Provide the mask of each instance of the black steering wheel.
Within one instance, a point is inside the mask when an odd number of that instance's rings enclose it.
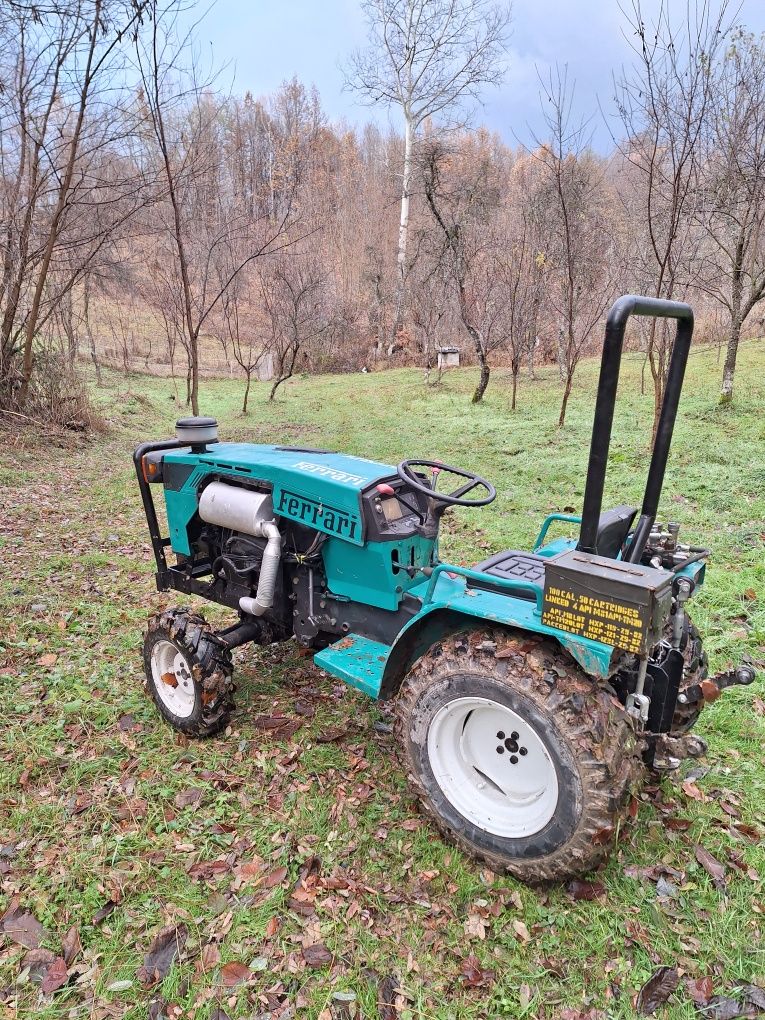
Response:
[[[479,507],[490,503],[496,498],[496,489],[491,483],[474,473],[433,460],[420,460],[408,459],[400,462],[397,468],[398,476],[410,487],[444,507],[453,506]],[[447,493],[437,492],[436,488],[441,474],[453,475],[467,480],[467,482]],[[476,487],[486,490],[487,495],[477,499],[465,499],[465,495]],[[416,473],[416,469],[430,469],[430,484],[425,483]]]

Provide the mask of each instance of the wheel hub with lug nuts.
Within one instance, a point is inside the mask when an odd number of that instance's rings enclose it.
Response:
[[[187,659],[175,645],[166,640],[159,640],[151,651],[151,669],[156,691],[165,706],[177,717],[186,718],[193,713],[196,698],[192,675]]]
[[[556,770],[545,743],[534,727],[520,715],[504,705],[484,697],[460,697],[449,702],[436,713],[430,724],[427,743],[429,760],[436,780],[446,798],[464,816],[484,830],[499,837],[520,838],[530,836],[544,828],[555,813],[559,794]]]

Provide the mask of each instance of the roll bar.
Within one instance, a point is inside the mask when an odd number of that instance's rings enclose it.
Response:
[[[631,562],[639,561],[656,517],[693,332],[694,318],[692,308],[686,303],[635,295],[625,295],[616,300],[608,313],[594,418],[578,549],[590,553],[596,553],[597,532],[602,503],[625,330],[630,315],[677,319],[677,328],[656,435],[649,468],[640,516],[624,558]]]

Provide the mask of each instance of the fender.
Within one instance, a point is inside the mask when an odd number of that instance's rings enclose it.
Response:
[[[444,565],[445,571],[439,570],[439,577],[410,591],[423,598],[423,610],[402,629],[391,648],[384,667],[378,698],[387,699],[395,696],[404,677],[414,663],[427,649],[447,635],[481,626],[496,626],[527,633],[536,633],[554,640],[571,655],[587,674],[596,678],[606,679],[612,671],[614,647],[552,629],[542,624],[539,602],[513,596],[509,587],[507,593],[470,587],[467,582],[469,578],[482,576],[465,568]]]

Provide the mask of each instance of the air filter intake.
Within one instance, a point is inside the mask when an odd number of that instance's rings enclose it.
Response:
[[[198,453],[205,452],[207,443],[213,443],[218,441],[217,428],[217,419],[208,417],[186,417],[177,420],[175,430],[176,436],[181,444],[191,446],[192,452]]]

